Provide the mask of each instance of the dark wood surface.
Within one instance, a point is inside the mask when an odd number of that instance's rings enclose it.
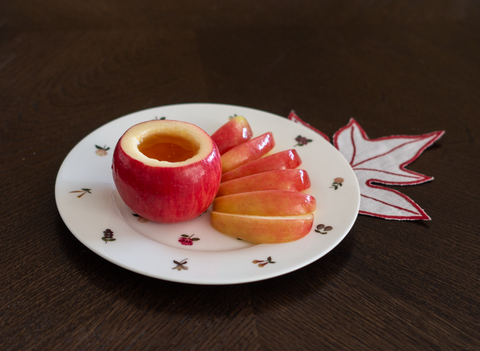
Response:
[[[0,219],[0,350],[480,350],[479,142],[480,132],[480,4],[476,1],[256,1],[113,1],[5,0],[0,3],[0,173],[2,188]],[[444,129],[447,133],[407,168],[436,178],[433,182],[398,189],[418,203],[432,217],[432,221],[400,222],[360,216],[346,239],[325,257],[295,272],[266,281],[232,286],[199,286],[174,283],[138,275],[106,261],[81,244],[65,226],[57,210],[54,195],[55,177],[67,153],[88,133],[117,117],[149,107],[188,102],[213,102],[246,106],[286,116],[293,108],[300,117],[330,136],[354,117],[373,139],[394,134],[415,135]]]

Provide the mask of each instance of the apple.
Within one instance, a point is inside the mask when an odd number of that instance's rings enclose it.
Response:
[[[264,216],[289,216],[307,214],[315,211],[316,207],[316,201],[314,197],[304,193],[291,191],[271,190],[257,191],[227,195],[216,198],[213,202],[213,211],[225,213]]]
[[[301,165],[302,162],[296,150],[290,149],[266,156],[256,160],[234,169],[222,175],[222,182],[250,175],[274,170],[293,169]]]
[[[313,226],[314,216],[312,213],[296,216],[255,216],[225,213],[219,212],[212,212],[211,217],[211,223],[214,228],[223,234],[255,243],[282,243],[294,241],[304,237],[310,232]]]
[[[232,118],[215,132],[210,136],[216,143],[218,148],[221,155],[246,141],[250,140],[253,134],[250,126],[246,119],[242,116],[237,116]]]
[[[225,173],[243,165],[258,159],[270,151],[275,145],[275,141],[271,132],[267,132],[257,137],[243,143],[225,153],[221,156],[222,166],[222,172]]]
[[[205,211],[214,199],[220,183],[221,175],[221,161],[219,151],[215,143],[207,133],[195,125],[185,122],[170,120],[155,120],[138,124],[127,130],[119,140],[114,150],[112,167],[113,179],[119,194],[126,204],[138,215],[149,220],[162,223],[173,223],[191,220],[197,217]]]
[[[221,183],[217,193],[217,197],[226,195],[256,191],[268,190],[302,191],[309,188],[311,184],[308,174],[305,170],[299,169],[288,169],[286,170],[281,170],[265,172],[231,180],[226,182]]]

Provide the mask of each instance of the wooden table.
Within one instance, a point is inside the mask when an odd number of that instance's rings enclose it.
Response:
[[[410,2],[372,1],[346,2],[317,1],[291,2],[152,1],[2,1],[0,5],[0,154],[2,193],[0,260],[0,350],[480,350],[479,204],[480,7],[477,1],[426,1]],[[348,236],[326,256],[295,272],[264,281],[239,285],[207,286],[173,283],[139,275],[106,261],[81,244],[66,227],[57,210],[54,194],[55,177],[67,153],[86,135],[115,118],[146,108],[186,102],[212,102],[246,106],[286,116],[293,108],[301,118],[331,137],[354,116],[372,139],[395,134],[416,135],[444,129],[447,133],[407,168],[436,178],[433,182],[397,189],[411,198],[431,216],[431,221],[398,222],[360,215]]]

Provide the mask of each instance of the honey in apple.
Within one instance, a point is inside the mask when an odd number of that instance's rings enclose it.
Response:
[[[198,152],[198,148],[188,140],[179,136],[167,135],[152,135],[142,140],[138,147],[139,151],[149,158],[156,159],[160,161],[175,162],[181,162],[193,157]]]

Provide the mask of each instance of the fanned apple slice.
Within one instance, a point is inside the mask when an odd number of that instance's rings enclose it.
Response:
[[[290,149],[291,150],[286,150],[267,156],[261,158],[234,169],[222,175],[222,182],[259,173],[276,170],[291,169],[297,168],[302,162],[296,150]]]
[[[249,140],[235,147],[221,156],[222,166],[222,173],[225,173],[260,158],[274,148],[275,144],[272,132],[268,132]]]
[[[290,216],[307,214],[315,211],[316,207],[316,201],[313,196],[299,192],[275,190],[268,190],[264,191],[257,191],[228,195],[216,198],[213,203],[213,211],[225,213],[264,216]]]
[[[247,120],[242,116],[237,116],[232,118],[215,132],[210,136],[216,143],[218,148],[221,155],[239,145],[251,139],[253,134],[250,126]]]
[[[310,232],[313,226],[314,216],[312,213],[296,216],[255,216],[232,214],[217,212],[212,212],[211,217],[211,223],[213,227],[220,232],[227,235],[254,243],[264,244],[282,243],[294,241],[302,238]]]
[[[265,172],[231,180],[220,184],[219,189],[217,193],[217,197],[226,195],[256,191],[267,190],[302,191],[308,189],[311,185],[310,179],[307,172],[301,169],[289,169],[287,170],[282,170]]]

